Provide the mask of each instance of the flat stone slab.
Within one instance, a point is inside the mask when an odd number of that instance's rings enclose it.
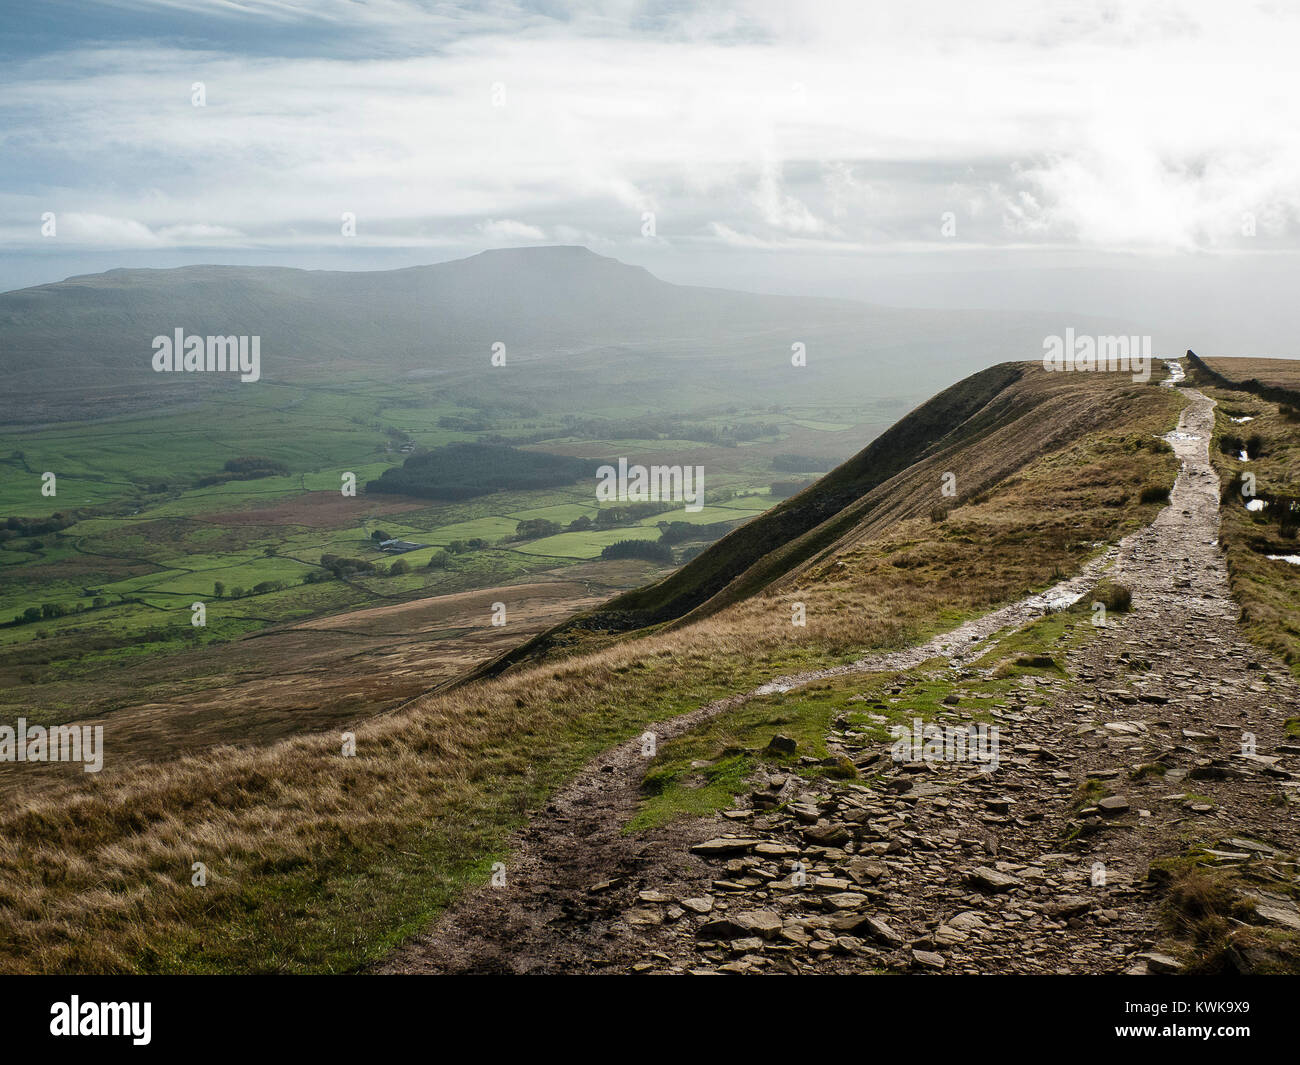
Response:
[[[993,893],[1001,893],[1023,885],[1023,881],[1015,877],[987,867],[976,867],[967,874],[966,879],[970,885],[980,890]]]

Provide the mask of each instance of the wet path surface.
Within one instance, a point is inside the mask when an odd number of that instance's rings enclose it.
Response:
[[[1284,720],[1300,715],[1300,692],[1284,668],[1242,640],[1217,544],[1218,481],[1207,460],[1214,405],[1198,392],[1186,390],[1190,401],[1170,441],[1183,465],[1169,503],[1151,526],[1121,542],[1071,580],[914,648],[784,678],[654,726],[660,743],[756,696],[835,677],[908,670],[940,657],[949,661],[957,695],[991,635],[1078,599],[1104,574],[1133,590],[1133,609],[1068,656],[1068,678],[1030,677],[992,712],[1000,733],[1000,759],[993,773],[967,762],[892,762],[887,744],[864,748],[852,731],[833,732],[830,746],[880,777],[871,789],[762,769],[749,800],[717,816],[630,837],[622,829],[636,809],[645,762],[638,740],[613,749],[586,769],[522,832],[503,887],[479,889],[391,958],[381,971],[798,972],[802,971],[1143,972],[1172,966],[1153,950],[1160,938],[1156,893],[1146,878],[1150,861],[1208,841],[1229,865],[1274,864],[1282,876],[1297,874],[1287,855],[1299,850],[1300,747],[1285,731]],[[1282,924],[1292,920],[1293,903],[1274,898],[1268,905]]]

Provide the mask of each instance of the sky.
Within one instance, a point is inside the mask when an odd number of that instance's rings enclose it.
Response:
[[[452,259],[491,247],[579,243],[680,283],[839,296],[927,308],[981,306],[1117,314],[1154,328],[1175,324],[1213,353],[1299,355],[1300,207],[1300,99],[1292,70],[1300,45],[1300,5],[1197,0],[927,0],[436,3],[419,0],[0,0],[0,290],[117,267],[219,262],[369,270]]]

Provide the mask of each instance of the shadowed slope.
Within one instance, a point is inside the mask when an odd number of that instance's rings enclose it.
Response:
[[[970,500],[1040,455],[1102,425],[1124,398],[1152,386],[1119,382],[1111,374],[1052,374],[1025,364],[1006,363],[989,368],[939,393],[835,470],[790,499],[724,537],[691,562],[654,585],[631,591],[538,636],[479,668],[462,680],[491,676],[569,645],[581,630],[620,632],[700,620],[731,604],[781,583],[832,549],[871,536],[896,523]],[[949,498],[940,493],[944,473],[955,475],[957,496]]]

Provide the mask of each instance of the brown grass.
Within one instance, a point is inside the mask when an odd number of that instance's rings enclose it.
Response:
[[[622,643],[435,697],[357,726],[357,757],[340,757],[338,738],[295,738],[260,748],[222,748],[207,755],[78,781],[38,798],[11,804],[0,817],[0,971],[341,971],[375,959],[413,932],[506,852],[508,833],[572,773],[600,751],[660,720],[791,670],[838,662],[867,650],[906,644],[1074,571],[1100,541],[1114,539],[1155,515],[1136,501],[1141,485],[1174,475],[1172,457],[1146,441],[1172,425],[1177,397],[1156,387],[1127,391],[1112,426],[1053,443],[1053,450],[932,524],[925,509],[812,561],[781,587],[678,630]],[[807,628],[789,624],[794,600],[807,603]],[[195,860],[210,870],[206,888],[189,884]]]
[[[1207,387],[1206,392],[1217,401],[1215,440],[1210,452],[1224,492],[1220,541],[1225,552],[1233,597],[1241,607],[1241,623],[1250,640],[1276,654],[1300,677],[1300,567],[1265,557],[1270,554],[1300,554],[1300,540],[1278,520],[1276,506],[1262,512],[1248,512],[1240,488],[1240,474],[1254,472],[1258,494],[1300,497],[1300,424],[1285,417],[1277,404],[1246,392]],[[1282,361],[1217,359],[1212,361],[1216,371],[1235,379],[1267,371],[1269,379],[1281,385],[1300,383],[1300,369],[1262,368],[1260,364]],[[1222,453],[1217,445],[1219,436],[1261,437],[1263,449],[1255,460],[1242,463],[1236,456]],[[1252,416],[1252,422],[1232,423],[1231,417]]]
[[[1252,882],[1233,871],[1205,867],[1192,856],[1164,860],[1153,865],[1150,876],[1165,887],[1161,915],[1163,930],[1171,946],[1184,961],[1190,974],[1217,975],[1240,973],[1267,974],[1295,974],[1300,971],[1300,935],[1286,928],[1261,927],[1251,895]],[[1264,877],[1261,887],[1284,896],[1293,890],[1293,885]]]
[[[1215,371],[1235,382],[1256,380],[1264,385],[1300,391],[1300,360],[1269,358],[1234,358],[1209,358],[1204,361]]]

